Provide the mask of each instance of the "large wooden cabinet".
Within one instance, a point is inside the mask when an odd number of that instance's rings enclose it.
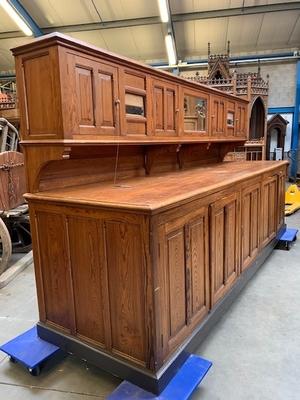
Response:
[[[14,54],[18,55],[16,62],[20,106],[24,111],[22,118],[24,139],[47,139],[79,139],[100,140],[105,136],[111,140],[124,141],[131,139],[152,141],[157,137],[189,139],[191,135],[206,140],[227,140],[228,132],[233,141],[247,140],[247,101],[231,95],[221,94],[204,86],[145,66],[70,39],[63,35],[53,34],[46,39],[38,40],[31,46],[22,46],[14,50]],[[226,126],[226,111],[229,104],[236,104],[236,117]],[[48,94],[47,99],[40,90],[42,86]],[[34,78],[36,85],[29,83]]]
[[[58,34],[52,34],[15,49],[17,80],[21,112],[21,134],[26,163],[28,192],[25,196],[29,203],[40,320],[38,324],[39,336],[117,375],[156,393],[160,393],[189,353],[200,341],[217,312],[256,269],[275,244],[277,234],[284,226],[284,187],[286,162],[222,162],[227,152],[246,140],[248,121],[246,101],[137,63]]]

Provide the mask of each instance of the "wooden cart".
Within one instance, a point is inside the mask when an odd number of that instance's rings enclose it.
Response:
[[[18,138],[18,133],[15,127],[6,120],[2,118],[0,118],[0,216],[0,274],[6,270],[11,256],[12,251],[19,252],[28,252],[31,248],[31,240],[28,210],[27,204],[24,204],[25,182],[24,157],[22,153],[17,152]]]

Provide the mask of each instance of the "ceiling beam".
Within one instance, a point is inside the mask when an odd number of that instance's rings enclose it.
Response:
[[[176,65],[178,61],[178,54],[176,42],[175,33],[173,22],[173,17],[169,0],[166,0],[169,13],[169,20],[167,24],[168,35],[169,34],[171,34],[173,41],[174,48],[176,60]]]
[[[11,5],[22,18],[32,31],[34,36],[37,37],[43,35],[43,32],[27,10],[20,2],[19,0],[8,0]]]
[[[172,14],[172,19],[173,23],[186,21],[197,20],[221,18],[256,14],[276,12],[293,11],[300,10],[300,1],[294,1],[296,2],[270,4],[244,7],[230,8],[216,10],[196,12],[175,14]],[[45,27],[39,28],[44,34],[56,31],[65,33],[106,29],[122,28],[147,25],[160,24],[161,20],[157,15],[152,17],[148,17],[110,21],[106,21],[97,23],[89,23],[61,26]],[[20,37],[24,36],[22,32],[16,31],[14,32],[8,32],[0,33],[0,39]]]

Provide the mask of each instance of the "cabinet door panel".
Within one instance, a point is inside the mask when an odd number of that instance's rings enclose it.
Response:
[[[225,126],[226,120],[225,111],[226,109],[225,104],[225,100],[222,99],[218,97],[212,96],[211,101],[212,106],[211,107],[211,134],[214,136],[218,136],[222,137],[225,136]]]
[[[79,126],[95,126],[94,111],[94,104],[93,81],[93,73],[92,69],[79,66],[75,66],[76,86],[77,110],[79,121]]]
[[[236,104],[236,122],[235,120],[236,127],[235,136],[243,138],[247,138],[247,131],[248,133],[247,125],[248,121],[247,120],[247,106],[238,102]]]
[[[242,263],[242,271],[247,267],[256,255],[259,249],[259,236],[260,214],[260,184],[256,184],[242,191],[241,223],[242,231],[241,239]]]
[[[107,284],[104,271],[103,258],[100,254],[103,253],[103,238],[101,222],[97,220],[70,217],[68,222],[69,230],[70,254],[72,269],[72,275],[74,291],[75,314],[76,320],[76,331],[77,335],[94,340],[97,344],[104,345],[105,341],[104,316],[104,302],[102,290],[98,290]]]
[[[262,184],[262,226],[261,230],[262,234],[262,246],[266,245],[275,235],[277,230],[278,222],[278,203],[279,205],[278,196],[278,176],[274,175],[265,179]]]
[[[66,226],[66,220],[64,216],[57,214],[42,212],[37,212],[37,227],[41,265],[43,280],[43,289],[45,300],[46,316],[46,320],[71,331],[73,327],[73,301],[71,295],[71,284],[70,269],[68,257],[68,247]]]
[[[96,124],[100,134],[115,135],[119,133],[119,110],[118,95],[117,72],[117,68],[105,64],[97,63],[96,66],[96,97],[97,101],[96,106]]]
[[[282,226],[284,222],[285,204],[285,185],[286,177],[284,171],[280,171],[279,177],[278,194],[279,203],[278,212],[278,229]]]
[[[153,111],[154,131],[157,133],[163,131],[164,127],[164,102],[163,87],[156,86],[154,87],[153,106]]]
[[[239,273],[239,219],[239,197],[236,192],[212,204],[211,209],[211,246],[210,250],[211,266],[211,303],[213,305],[229,290]]]
[[[139,225],[135,224],[116,221],[105,221],[106,253],[108,269],[108,284],[111,315],[112,351],[117,354],[125,354],[130,356],[141,363],[145,363],[146,353],[145,310],[145,269],[141,249],[143,247],[141,231]],[[118,246],[114,245],[118,242]]]
[[[161,331],[160,334],[163,350],[164,358],[172,351],[207,313],[209,308],[209,291],[208,250],[208,212],[206,207],[199,210],[199,214],[191,216],[187,215],[183,217],[169,221],[159,228],[159,269],[158,274],[160,327]]]
[[[168,259],[169,294],[170,310],[171,310],[170,317],[170,335],[171,337],[175,336],[178,331],[183,328],[186,323],[186,303],[185,280],[185,266],[184,243],[184,228],[174,232],[167,237]]]
[[[152,102],[153,130],[154,135],[170,136],[174,136],[178,135],[177,129],[178,109],[178,90],[177,86],[166,82],[157,80],[153,80],[152,84],[153,104]]]
[[[180,101],[180,105],[182,113],[181,121],[182,127],[183,125],[184,136],[208,136],[209,129],[208,125],[209,105],[209,96],[205,93],[183,87],[181,90]]]
[[[208,276],[208,216],[206,210],[202,215],[186,225],[186,250],[187,286],[188,290],[187,297],[187,314],[188,322],[201,319],[206,313],[209,301]]]
[[[235,136],[236,128],[236,116],[235,103],[236,102],[227,100],[226,103],[226,136],[232,137]]]
[[[166,124],[165,128],[168,132],[172,132],[173,131],[175,135],[176,125],[175,121],[176,107],[176,94],[175,90],[170,88],[166,88]]]

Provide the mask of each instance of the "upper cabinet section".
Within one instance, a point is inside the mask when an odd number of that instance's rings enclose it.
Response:
[[[60,34],[51,34],[13,50],[16,60],[17,85],[21,112],[21,135],[23,141],[32,140],[65,140],[105,142],[160,142],[243,141],[248,139],[248,101],[226,94],[199,84],[187,81],[174,75],[159,71],[149,67],[77,41]]]

